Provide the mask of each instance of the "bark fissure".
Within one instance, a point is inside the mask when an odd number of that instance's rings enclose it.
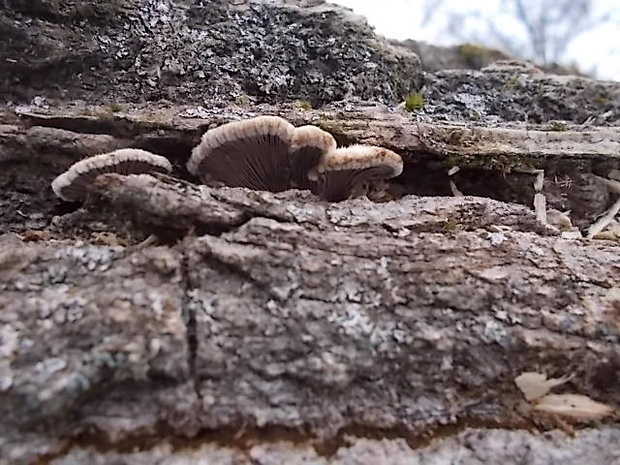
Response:
[[[185,252],[180,250],[181,260],[182,292],[182,307],[183,317],[186,327],[187,361],[189,373],[197,399],[202,403],[202,394],[200,388],[199,376],[197,376],[196,367],[197,354],[199,350],[199,340],[197,336],[196,321],[196,310],[191,304],[191,293],[195,287],[192,281],[191,273],[189,269],[188,258]]]

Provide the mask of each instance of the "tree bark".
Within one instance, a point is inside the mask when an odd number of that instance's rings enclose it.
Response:
[[[620,226],[615,222],[620,183],[620,85],[578,76],[551,76],[528,64],[505,60],[476,71],[423,72],[418,56],[375,35],[365,20],[340,7],[316,0],[186,2],[174,0],[5,0],[0,8],[0,288],[0,465],[145,464],[455,464],[619,464],[620,348]],[[328,204],[307,192],[268,193],[197,185],[185,168],[190,153],[208,128],[261,115],[279,115],[297,126],[312,124],[333,134],[339,146],[373,143],[396,151],[405,160],[402,176],[368,190],[369,198]],[[80,158],[131,146],[166,156],[173,166],[172,176],[100,176],[85,204],[60,202],[49,187],[52,180]],[[540,413],[542,399],[527,399],[514,380],[527,371],[548,378],[555,394],[583,394],[614,410],[593,420]],[[460,60],[477,60],[484,48],[453,47]],[[568,239],[598,232],[613,241]]]
[[[521,432],[465,432],[467,428],[533,429],[543,421],[530,409],[513,379],[526,370],[571,378],[562,388],[618,407],[620,275],[617,245],[563,239],[537,222],[529,208],[478,198],[407,197],[383,205],[360,199],[331,205],[295,191],[278,194],[192,185],[166,177],[108,175],[98,178],[89,209],[133,220],[135,227],[156,234],[168,244],[119,247],[62,241],[31,245],[6,234],[0,243],[1,283],[0,424],[2,457],[10,464],[44,459],[51,463],[107,462],[148,463],[168,450],[184,464],[188,448],[197,447],[213,460],[266,463],[280,454],[291,464],[305,455],[320,463],[354,463],[366,449],[369,457],[387,457],[385,463],[397,463],[401,453],[421,460],[432,447],[461,450],[468,444],[511,444],[505,460],[521,456],[524,443],[543,450],[551,463],[557,455],[551,440]],[[573,462],[586,450],[597,460],[612,460],[619,431],[611,423],[606,428],[578,431],[566,453]],[[446,437],[439,445],[427,446],[428,437]],[[478,463],[494,463],[499,455],[493,454]]]

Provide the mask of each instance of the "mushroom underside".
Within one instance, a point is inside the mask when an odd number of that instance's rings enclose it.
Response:
[[[89,187],[92,185],[97,177],[103,174],[114,173],[125,175],[159,172],[164,173],[169,172],[166,168],[154,165],[148,162],[139,160],[125,160],[106,166],[93,168],[81,173],[75,173],[68,172],[64,174],[66,184],[57,188],[57,194],[65,200],[72,201],[84,200],[87,196]]]
[[[376,166],[363,169],[354,169],[331,171],[327,171],[320,174],[318,181],[311,191],[323,199],[332,202],[342,201],[346,199],[364,194],[370,182],[386,179],[393,174],[393,168],[386,166]]]
[[[233,187],[243,187],[255,190],[265,190],[275,192],[280,192],[289,189],[290,170],[288,160],[288,141],[276,135],[266,135],[248,137],[224,143],[212,149],[198,165],[197,172],[201,180],[206,183],[217,182]]]
[[[319,163],[323,154],[323,149],[315,146],[305,146],[292,151],[289,156],[290,170],[290,187],[297,189],[306,189],[313,190],[316,185],[316,181],[310,180],[308,177],[308,173],[312,171]]]

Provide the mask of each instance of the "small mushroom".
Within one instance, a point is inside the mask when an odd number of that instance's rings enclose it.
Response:
[[[308,174],[318,165],[325,154],[337,149],[337,143],[331,134],[315,126],[309,125],[295,128],[291,142],[289,161],[291,180],[290,187],[298,189],[314,189],[316,182],[308,178]]]
[[[208,131],[203,135],[200,144],[194,148],[187,164],[188,171],[206,183],[214,182],[233,187],[244,187],[252,189],[279,192],[288,189],[290,185],[290,171],[288,157],[290,144],[295,128],[283,118],[272,116],[263,116],[246,120],[229,123]]]
[[[72,201],[84,200],[87,196],[88,188],[99,175],[107,173],[134,174],[153,172],[165,172],[169,173],[173,170],[171,163],[164,157],[139,149],[127,148],[86,158],[75,163],[66,171],[53,180],[51,187],[55,194],[63,200]]]
[[[397,153],[381,147],[358,145],[354,145],[328,152],[310,175],[311,179],[316,179],[317,183],[316,193],[322,198],[329,201],[340,201],[364,193],[369,183],[392,178],[401,174],[403,169],[403,160]]]

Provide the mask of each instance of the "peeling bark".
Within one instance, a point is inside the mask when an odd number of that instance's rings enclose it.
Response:
[[[618,132],[610,128],[586,128],[571,125],[565,132],[548,131],[542,126],[493,128],[414,118],[381,105],[351,106],[335,104],[320,110],[301,111],[289,106],[260,106],[261,114],[279,114],[297,125],[314,124],[332,133],[341,145],[356,143],[378,144],[395,150],[405,158],[404,174],[388,184],[387,198],[397,199],[407,194],[424,195],[451,195],[454,191],[532,206],[536,192],[545,195],[547,208],[571,212],[572,224],[584,231],[615,202],[617,193],[609,187],[605,178],[620,166]],[[59,111],[52,109],[20,109],[21,123],[0,126],[0,160],[24,164],[7,167],[5,184],[14,184],[13,177],[35,188],[41,200],[36,210],[34,225],[50,221],[49,211],[54,199],[48,188],[49,182],[69,165],[82,157],[126,147],[142,148],[168,157],[175,166],[175,177],[190,179],[184,167],[191,150],[205,130],[223,122],[256,115],[256,109],[231,108],[210,112],[199,108],[170,106],[154,110],[137,107],[114,115],[104,108],[76,105]],[[534,177],[522,172],[533,168],[545,170],[542,191],[534,187]],[[18,231],[22,218],[16,211],[9,230]],[[10,212],[16,201],[8,194],[5,209]],[[449,169],[459,166],[459,172],[450,177]],[[35,170],[40,174],[32,176],[29,170]]]
[[[528,161],[537,160],[542,164],[547,157],[617,159],[620,148],[620,137],[614,128],[567,125],[558,130],[550,125],[525,125],[517,123],[498,128],[470,123],[448,123],[428,118],[413,118],[405,112],[392,110],[385,106],[368,103],[364,105],[349,106],[340,104],[332,104],[320,110],[304,110],[283,106],[275,108],[265,105],[260,109],[264,114],[276,113],[296,125],[315,124],[333,133],[341,143],[349,142],[375,144],[392,148],[410,157],[418,153],[432,153],[465,157],[465,165],[474,162],[480,163],[492,156],[525,157]],[[148,108],[143,110],[137,105],[130,110],[112,115],[106,107],[77,107],[65,109],[62,113],[41,109],[24,109],[19,111],[20,116],[27,119],[31,124],[80,132],[105,131],[117,137],[143,134],[153,130],[178,131],[177,135],[191,136],[198,140],[203,131],[212,125],[252,116],[255,112],[240,108],[235,111],[231,109],[213,113],[187,106],[159,108],[156,118]]]

